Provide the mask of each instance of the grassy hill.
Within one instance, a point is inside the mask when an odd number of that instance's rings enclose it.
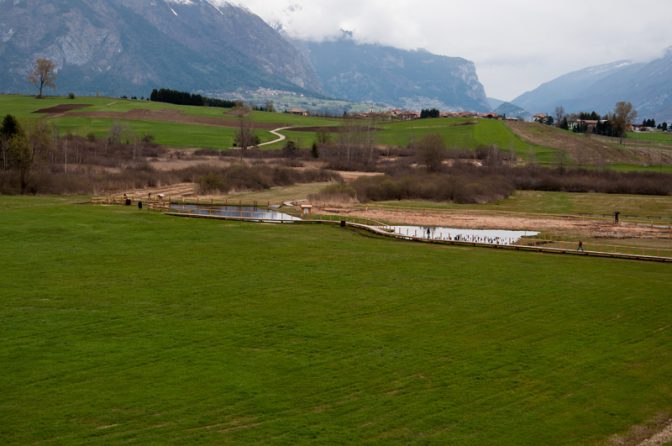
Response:
[[[637,134],[631,133],[622,141],[617,138],[611,138],[589,134],[577,134],[554,127],[534,123],[506,122],[511,130],[520,138],[526,142],[554,148],[565,158],[565,162],[586,166],[596,166],[600,167],[610,165],[622,170],[644,170],[661,166],[672,166],[672,140],[667,141],[664,134],[660,138],[644,139]]]
[[[427,120],[374,122],[374,140],[377,145],[405,147],[428,134],[438,134],[442,136],[447,147],[456,150],[473,150],[479,147],[495,146],[504,151],[512,151],[521,159],[547,164],[565,163],[599,167],[611,165],[620,170],[640,170],[672,165],[672,140],[665,135],[634,134],[621,145],[616,139],[593,136],[589,138],[552,127],[520,122],[462,119],[425,119]],[[120,125],[139,136],[152,135],[159,144],[176,148],[201,148],[224,149],[232,147],[238,119],[229,109],[172,105],[145,101],[108,98],[80,98],[72,99],[53,97],[40,100],[28,96],[0,95],[0,116],[9,113],[16,115],[25,123],[39,119],[48,119],[64,134],[106,136],[114,125]],[[263,143],[277,138],[268,131],[276,128],[294,127],[281,132],[303,148],[308,148],[316,141],[316,130],[321,127],[327,128],[332,140],[338,140],[338,129],[343,123],[343,119],[297,116],[281,113],[253,112],[251,119],[256,128],[255,133]],[[75,110],[52,110],[63,105],[70,106],[87,105]],[[286,143],[280,142],[267,148],[280,148]],[[51,113],[36,113],[37,110],[51,109]]]
[[[228,109],[197,107],[108,98],[82,98],[70,99],[53,97],[40,100],[25,96],[5,95],[0,97],[0,115],[11,113],[23,120],[49,119],[63,133],[71,133],[84,136],[90,133],[100,136],[107,134],[115,123],[119,123],[139,134],[153,134],[157,143],[174,147],[227,148],[233,145],[236,118]],[[376,124],[376,144],[404,147],[425,135],[432,133],[441,134],[448,148],[471,150],[478,147],[495,145],[505,150],[512,150],[524,158],[533,152],[543,159],[550,159],[553,150],[525,142],[516,136],[504,123],[496,121],[453,119],[440,119],[405,122],[385,122]],[[302,127],[305,131],[289,131],[283,132],[302,147],[310,147],[315,140],[315,127],[335,128],[341,125],[342,120],[300,116],[278,113],[253,112],[252,121],[266,129],[256,131],[263,143],[276,138],[267,131],[273,128],[288,127]],[[40,110],[64,105],[86,104],[91,106],[60,113],[34,113]],[[154,112],[139,116],[128,117],[128,113],[139,110]],[[221,119],[220,124],[213,121],[207,124],[196,122],[199,118]],[[337,133],[332,133],[332,139],[337,139]],[[274,147],[281,147],[283,142]]]
[[[183,220],[131,209],[71,205],[66,199],[3,197],[2,225],[3,267],[0,271],[0,438],[4,445],[47,444],[300,444],[603,445],[612,436],[672,411],[672,336],[668,265],[418,245],[371,238],[338,227],[286,226]]]

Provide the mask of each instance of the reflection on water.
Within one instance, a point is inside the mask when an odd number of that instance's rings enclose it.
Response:
[[[536,236],[539,232],[523,231],[495,230],[481,230],[463,229],[440,227],[402,226],[392,226],[387,228],[400,235],[434,240],[457,241],[498,245],[513,245],[520,241],[520,238]]]
[[[260,221],[274,221],[285,222],[300,221],[301,219],[287,214],[264,208],[229,206],[182,205],[176,204],[172,204],[170,209],[176,212],[208,216],[231,217]]]

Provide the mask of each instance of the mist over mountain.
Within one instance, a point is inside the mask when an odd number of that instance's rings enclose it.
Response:
[[[632,102],[641,117],[651,118],[668,121],[672,120],[672,50],[668,49],[664,56],[648,63],[635,63],[624,61],[587,68],[567,74],[542,85],[533,91],[525,93],[511,102],[533,113],[552,113],[556,106],[563,106],[567,112],[590,111],[594,110],[601,114],[612,111],[616,103],[623,100]]]
[[[202,91],[214,94],[263,87],[320,94],[319,82],[310,64],[294,46],[257,16],[245,9],[230,5],[216,6],[205,0],[0,0],[0,91],[32,91],[24,78],[37,57],[44,57],[54,60],[58,69],[58,92],[74,91],[80,94],[147,95],[154,87],[167,87],[191,91]]]
[[[494,109],[494,112],[499,115],[505,116],[509,118],[514,118],[522,120],[528,120],[531,118],[531,114],[524,109],[511,103],[507,102],[502,102],[498,107]]]
[[[495,110],[496,109],[503,104],[507,102],[507,101],[502,100],[490,97],[488,97],[487,100],[489,105],[491,109]]]
[[[0,0],[0,92],[34,92],[26,77],[37,57],[52,59],[57,67],[57,93],[147,96],[153,88],[163,87],[218,96],[243,96],[259,89],[281,90],[311,97],[326,97],[415,109],[434,107],[446,110],[487,111],[491,109],[473,63],[462,58],[440,56],[424,51],[408,51],[377,45],[359,44],[350,39],[322,42],[293,42],[248,10],[231,4],[204,0]]]
[[[456,110],[487,111],[491,109],[473,63],[462,58],[441,56],[421,50],[409,51],[378,45],[357,43],[348,37],[332,41],[314,42],[299,42],[312,62],[326,94],[356,102],[373,102],[414,109],[434,107],[444,110]]]

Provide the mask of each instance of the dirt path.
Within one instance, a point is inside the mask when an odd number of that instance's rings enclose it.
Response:
[[[652,437],[638,444],[638,446],[663,446],[672,442],[672,420],[670,420],[663,430],[658,433]]]
[[[271,134],[276,135],[277,139],[267,142],[258,145],[258,147],[262,147],[274,144],[280,142],[287,140],[286,136],[278,132],[291,129],[293,127],[281,127],[270,131]]]

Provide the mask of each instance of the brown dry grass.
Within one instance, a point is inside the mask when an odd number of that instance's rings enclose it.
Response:
[[[576,217],[563,217],[512,215],[503,215],[495,213],[477,213],[446,211],[420,211],[398,210],[372,209],[365,208],[348,211],[348,215],[403,225],[438,226],[453,227],[471,229],[493,229],[538,231],[565,234],[581,237],[612,238],[658,238],[665,239],[670,237],[670,230],[631,223],[623,223],[616,225],[608,222]]]
[[[534,144],[561,150],[567,153],[573,161],[584,164],[623,163],[629,164],[650,163],[657,163],[672,164],[672,151],[666,151],[657,146],[636,141],[627,141],[624,145],[618,144],[616,139],[590,135],[586,136],[572,133],[557,128],[534,123],[534,124],[512,121],[507,121],[507,124],[515,134],[525,141]]]

